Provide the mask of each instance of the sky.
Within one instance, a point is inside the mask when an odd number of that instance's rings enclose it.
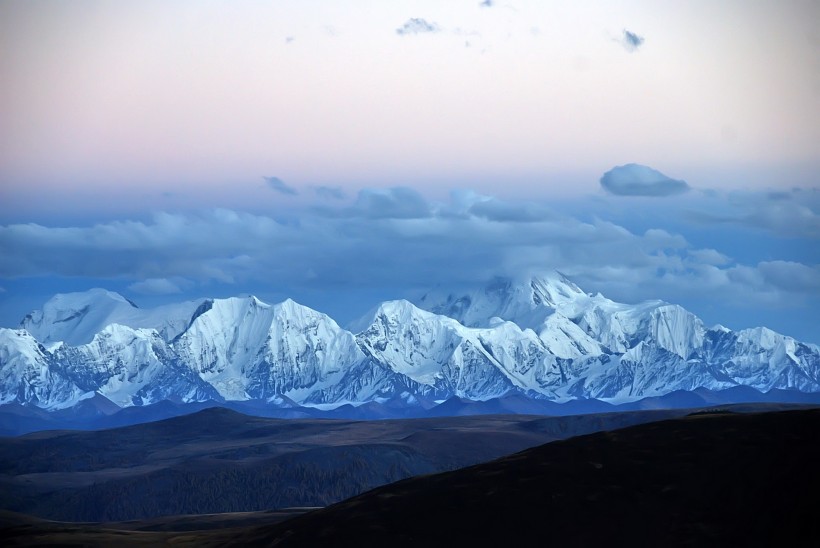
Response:
[[[764,325],[807,342],[820,343],[820,4],[813,1],[440,1],[24,2],[0,2],[0,326],[12,326],[55,293],[106,287],[147,306],[193,298],[254,294],[271,303],[290,297],[347,323],[384,299],[411,298],[436,285],[456,289],[474,286],[498,275],[516,276],[559,269],[588,291],[626,302],[661,299],[683,305],[706,321],[736,329]]]

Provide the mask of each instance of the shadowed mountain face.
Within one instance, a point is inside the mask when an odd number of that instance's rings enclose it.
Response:
[[[612,545],[666,546],[743,545],[815,545],[816,502],[820,484],[818,432],[820,428],[820,410],[743,415],[708,414],[632,427],[619,431],[594,434],[545,445],[489,463],[448,473],[411,479],[380,488],[331,507],[273,526],[248,529],[241,535],[199,538],[203,545],[259,545],[296,546],[348,545],[367,546],[484,546],[534,542],[577,546]]]
[[[503,416],[454,417],[366,422],[310,419],[286,420],[251,417],[221,408],[211,408],[186,416],[111,430],[84,432],[50,431],[14,438],[0,438],[0,509],[69,521],[113,521],[179,514],[253,511],[300,506],[326,506],[378,486],[412,476],[457,469],[557,439],[681,415],[683,411],[660,411],[563,417]]]

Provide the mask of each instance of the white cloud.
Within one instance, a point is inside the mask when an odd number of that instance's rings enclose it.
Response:
[[[774,303],[820,293],[817,266],[778,260],[741,265],[719,250],[693,246],[683,235],[656,227],[638,233],[603,219],[582,220],[538,204],[516,204],[470,192],[454,193],[449,203],[430,203],[412,189],[362,190],[353,206],[307,210],[289,220],[222,209],[195,213],[158,213],[148,221],[117,221],[86,227],[47,227],[31,223],[0,227],[0,278],[36,276],[80,277],[132,281],[131,291],[164,295],[186,290],[185,280],[201,284],[210,282],[283,288],[336,286],[353,288],[386,287],[408,289],[425,288],[438,283],[453,285],[482,282],[494,275],[514,275],[526,271],[558,269],[573,277],[582,287],[630,302],[654,297],[679,302],[694,297],[721,303]]]

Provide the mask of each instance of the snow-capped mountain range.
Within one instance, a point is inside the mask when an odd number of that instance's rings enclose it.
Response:
[[[273,405],[328,406],[377,402],[412,406],[457,396],[479,401],[514,394],[560,402],[588,397],[617,403],[701,388],[722,390],[744,385],[765,392],[775,388],[820,393],[820,348],[760,327],[734,332],[722,327],[707,328],[696,316],[678,306],[659,301],[629,305],[586,293],[559,273],[519,280],[497,279],[484,288],[465,294],[430,292],[414,304],[403,300],[384,302],[351,330],[342,329],[331,317],[288,300],[272,306],[252,297],[198,300],[146,310],[115,293],[99,289],[56,296],[24,318],[19,329],[0,329],[0,403],[22,403],[53,410],[70,407],[85,399],[101,395],[121,407],[145,405],[168,399],[179,402],[252,400]]]

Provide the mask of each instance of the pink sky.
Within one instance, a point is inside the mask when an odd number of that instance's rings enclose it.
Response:
[[[323,183],[349,189],[405,185],[433,194],[439,188],[467,187],[522,196],[531,193],[563,195],[595,192],[599,175],[614,165],[636,160],[703,186],[799,187],[813,183],[820,130],[820,39],[816,25],[820,12],[815,2],[606,2],[594,3],[512,2],[481,10],[475,2],[315,2],[164,3],[51,3],[5,2],[0,6],[0,175],[5,202],[18,208],[43,196],[63,200],[91,196],[122,200],[121,209],[161,208],[172,193],[194,207],[224,202],[254,204],[261,200],[262,176],[277,176],[299,189]],[[422,17],[438,26],[439,32],[401,36],[395,30],[411,17]],[[631,54],[617,42],[626,28],[646,38],[645,44]]]

